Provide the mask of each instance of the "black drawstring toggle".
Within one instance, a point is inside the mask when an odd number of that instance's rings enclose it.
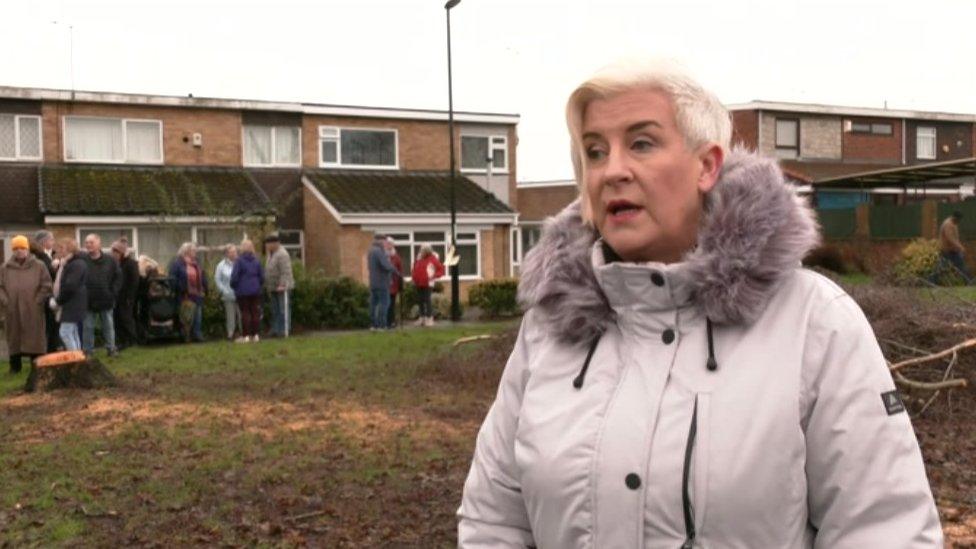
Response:
[[[707,345],[708,343],[708,358],[706,364],[707,369],[713,372],[718,369],[718,364],[714,353],[713,332],[712,321],[706,316]]]
[[[588,368],[593,355],[602,336],[602,334],[595,338],[590,347],[581,370],[578,375],[573,379],[573,387],[577,389],[581,389]]]

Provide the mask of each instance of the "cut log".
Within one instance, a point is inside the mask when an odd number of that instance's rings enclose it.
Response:
[[[117,381],[113,374],[98,360],[94,358],[86,359],[84,353],[76,350],[67,352],[53,353],[39,357],[34,361],[24,390],[31,393],[37,390],[46,391],[68,388],[93,389],[117,386]]]

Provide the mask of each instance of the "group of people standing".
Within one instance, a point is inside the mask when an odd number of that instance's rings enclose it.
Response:
[[[232,245],[226,247],[224,257],[215,269],[214,278],[225,310],[225,328],[228,340],[235,340],[235,333],[241,333],[236,341],[244,343],[260,341],[261,306],[263,293],[266,287],[270,298],[272,316],[269,336],[274,337],[287,337],[291,331],[291,311],[290,296],[294,286],[294,278],[290,256],[275,234],[264,239],[267,256],[266,269],[256,255],[252,240],[244,240],[238,248]]]
[[[20,373],[23,360],[59,350],[82,350],[90,357],[95,349],[96,332],[100,332],[109,356],[116,356],[120,350],[138,343],[136,313],[141,279],[160,275],[156,263],[147,257],[137,259],[125,238],[111,243],[109,254],[103,251],[101,238],[96,234],[86,235],[83,250],[75,239],[65,238],[57,242],[50,231],[39,231],[31,239],[21,234],[11,240],[12,257],[0,267],[0,307],[4,312],[11,373]],[[270,297],[272,313],[270,337],[284,337],[290,334],[290,294],[294,286],[291,259],[275,234],[264,239],[268,262],[263,267],[251,240],[244,240],[239,247],[230,244],[213,274],[224,305],[227,339],[243,342],[259,341],[262,298],[266,289]],[[173,282],[181,335],[185,341],[203,341],[202,308],[209,288],[206,274],[197,259],[197,246],[188,241],[182,245],[167,271]],[[147,268],[140,268],[140,261],[146,261]]]
[[[227,245],[224,249],[224,256],[214,269],[214,280],[224,307],[226,339],[243,343],[259,341],[262,315],[262,298],[266,289],[270,299],[272,314],[269,337],[287,337],[290,333],[290,295],[295,285],[290,255],[282,246],[278,235],[270,235],[264,239],[267,261],[264,267],[258,259],[253,241],[245,238],[239,246]],[[187,341],[202,341],[202,307],[209,288],[207,277],[197,259],[197,246],[189,241],[181,247],[169,271],[174,280],[183,338]]]
[[[133,310],[138,282],[138,267],[124,239],[113,243],[110,256],[103,253],[100,236],[92,234],[86,237],[84,251],[72,237],[56,242],[50,231],[38,231],[30,241],[24,234],[14,237],[11,242],[12,257],[0,267],[0,305],[4,310],[10,368],[11,373],[21,372],[23,358],[31,358],[60,349],[75,351],[81,350],[90,355],[94,348],[96,326],[100,326],[109,354],[114,357],[122,347],[134,344],[136,339]]]
[[[370,298],[369,307],[371,322],[371,330],[384,330],[395,326],[396,298],[403,291],[404,274],[402,260],[397,252],[392,238],[379,234],[374,237],[373,243],[367,255],[367,263],[369,274]],[[412,281],[417,291],[419,308],[419,316],[416,322],[417,326],[434,326],[434,314],[432,304],[432,291],[434,282],[445,274],[445,268],[430,245],[423,245],[420,249],[410,273]]]

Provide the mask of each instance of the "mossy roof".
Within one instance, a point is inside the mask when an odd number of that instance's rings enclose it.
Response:
[[[384,172],[320,170],[306,172],[306,177],[340,213],[446,213],[450,211],[450,174],[439,172]],[[466,177],[458,174],[456,178],[456,207],[458,213],[514,213],[507,205]],[[495,185],[507,184],[507,176],[498,176]]]
[[[43,166],[40,171],[40,197],[41,211],[48,215],[207,215],[219,216],[271,214],[274,209],[268,198],[248,173],[241,169],[227,168],[77,166]]]

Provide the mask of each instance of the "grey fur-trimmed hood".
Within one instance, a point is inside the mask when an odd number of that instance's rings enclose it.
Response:
[[[709,319],[718,324],[751,324],[761,313],[778,282],[799,265],[803,257],[819,243],[819,231],[813,212],[785,180],[776,161],[737,148],[728,155],[717,184],[707,196],[697,247],[688,253],[679,267],[690,280],[695,301]],[[603,333],[614,320],[614,313],[596,278],[591,257],[592,247],[599,237],[597,231],[582,221],[578,200],[545,223],[540,241],[524,259],[518,297],[524,309],[534,308],[549,332],[568,343],[588,341]]]

